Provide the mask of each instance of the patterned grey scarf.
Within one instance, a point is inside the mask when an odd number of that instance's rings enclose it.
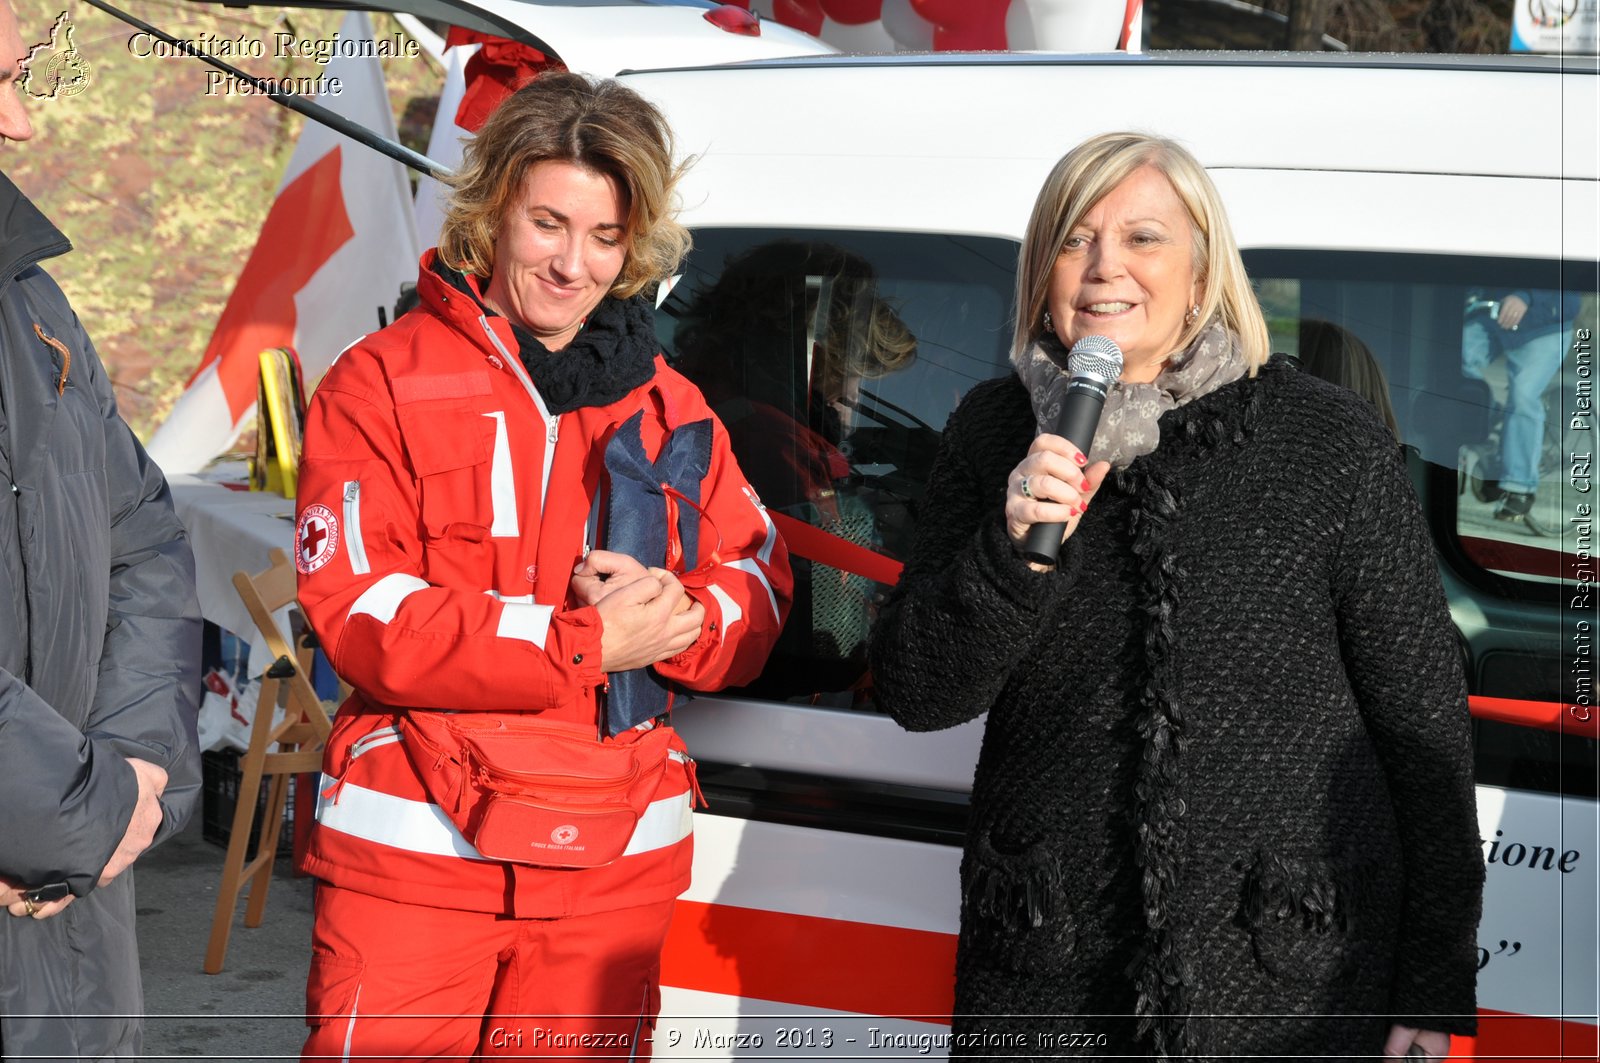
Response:
[[[1188,348],[1170,356],[1158,377],[1151,383],[1114,382],[1109,391],[1089,456],[1090,461],[1108,460],[1116,467],[1124,467],[1138,457],[1155,450],[1159,442],[1158,418],[1168,410],[1201,397],[1245,375],[1247,368],[1237,336],[1214,320],[1202,330]],[[1047,333],[1014,360],[1016,372],[1029,393],[1039,433],[1055,424],[1069,379],[1066,372],[1067,350],[1055,335]]]

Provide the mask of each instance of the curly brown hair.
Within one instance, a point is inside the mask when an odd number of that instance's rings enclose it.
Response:
[[[437,250],[443,262],[455,268],[486,278],[493,274],[495,237],[528,171],[542,161],[564,161],[614,179],[625,200],[627,241],[626,260],[609,293],[624,299],[673,274],[691,245],[688,231],[676,221],[673,192],[688,162],[674,165],[673,134],[659,109],[614,79],[596,80],[572,72],[546,72],[503,101],[465,149],[463,166],[449,181],[452,191]]]

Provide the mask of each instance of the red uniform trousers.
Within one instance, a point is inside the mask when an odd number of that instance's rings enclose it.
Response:
[[[675,903],[670,901],[590,915],[555,919],[511,918],[487,913],[411,905],[319,883],[307,1004],[308,1036],[301,1059],[432,1060],[590,1056],[648,1060],[659,1002],[660,955]]]

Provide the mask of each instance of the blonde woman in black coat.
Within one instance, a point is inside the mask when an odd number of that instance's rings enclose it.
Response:
[[[1040,194],[1022,246],[1013,377],[976,386],[949,419],[916,549],[874,632],[872,662],[880,701],[910,730],[940,729],[988,713],[963,864],[954,1051],[992,1054],[999,1033],[1013,1035],[1006,1051],[1187,1057],[1445,1055],[1450,1035],[1475,1031],[1475,934],[1482,886],[1464,681],[1429,539],[1395,439],[1365,400],[1268,357],[1267,334],[1218,196],[1201,165],[1173,142],[1129,133],[1089,139],[1058,162]],[[1069,347],[1089,334],[1112,338],[1126,357],[1088,456],[1048,432]],[[1026,562],[1017,549],[1034,523],[1065,522],[1065,540],[1055,566]]]

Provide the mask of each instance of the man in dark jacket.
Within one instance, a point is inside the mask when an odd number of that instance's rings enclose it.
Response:
[[[133,1055],[140,1050],[143,1004],[134,926],[134,894],[130,866],[146,849],[183,826],[200,788],[195,728],[200,625],[191,555],[162,476],[117,413],[108,377],[63,293],[36,263],[70,250],[70,244],[6,177],[0,174],[0,909],[0,989],[0,1056],[88,1059]],[[18,90],[24,48],[9,0],[0,0],[0,140],[23,141],[33,134]]]

